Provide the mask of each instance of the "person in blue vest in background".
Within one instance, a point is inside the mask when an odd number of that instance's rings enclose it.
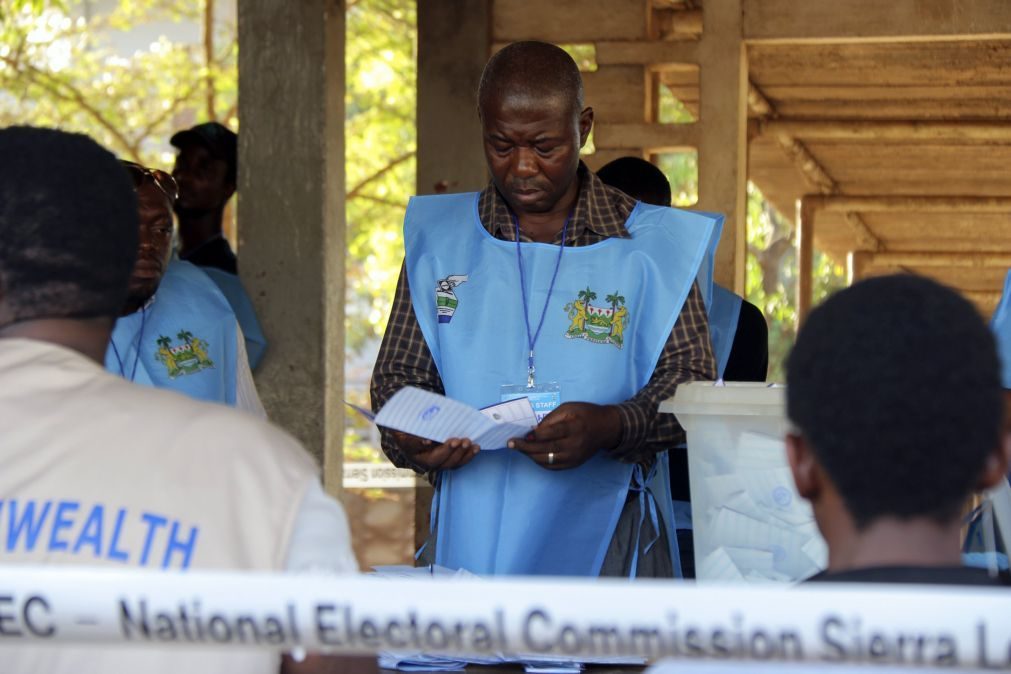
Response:
[[[124,161],[137,193],[140,220],[138,256],[130,279],[128,298],[114,328],[105,360],[106,369],[133,382],[179,391],[198,399],[222,403],[247,410],[259,417],[266,416],[255,387],[245,350],[245,343],[235,315],[224,295],[209,277],[191,263],[170,258],[173,232],[172,205],[177,196],[178,186],[169,174]]]
[[[170,143],[179,149],[172,175],[179,185],[179,195],[174,206],[179,222],[179,257],[201,268],[219,287],[233,309],[243,331],[250,367],[256,369],[266,350],[267,342],[250,299],[238,275],[237,258],[223,233],[223,220],[226,204],[235,192],[237,181],[237,135],[219,122],[207,122],[173,134]]]
[[[707,311],[719,378],[729,381],[761,382],[766,380],[768,367],[768,326],[760,309],[724,287],[713,284]],[[597,175],[604,182],[647,204],[666,206],[671,204],[672,192],[669,180],[657,166],[639,157],[628,156],[613,160],[598,170]],[[685,577],[694,578],[693,542],[687,452],[682,449],[671,452],[669,457],[671,488],[677,522],[677,538]]]
[[[679,382],[716,379],[703,299],[694,281],[717,223],[716,217],[645,205],[603,184],[578,158],[594,122],[592,109],[584,106],[581,76],[573,59],[559,47],[541,42],[518,42],[500,50],[486,65],[477,97],[490,183],[482,192],[412,198],[405,217],[405,262],[370,387],[375,410],[406,385],[421,387],[479,407],[522,396],[529,397],[541,421],[527,436],[511,440],[506,448],[480,448],[467,438],[452,438],[439,444],[383,428],[383,449],[394,463],[434,476],[433,536],[422,552],[423,560],[480,574],[651,576],[680,576],[669,491],[666,450],[685,438],[673,415],[656,414],[660,400],[672,396]]]

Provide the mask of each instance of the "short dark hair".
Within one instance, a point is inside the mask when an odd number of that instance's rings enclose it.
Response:
[[[787,412],[836,487],[858,528],[864,528],[880,516],[925,517],[945,524],[955,518],[985,468],[987,457],[999,447],[1003,410],[1000,368],[993,337],[976,309],[956,292],[929,279],[908,274],[867,279],[835,294],[814,310],[801,329],[787,365]]]
[[[606,184],[616,188],[636,199],[645,203],[660,206],[671,206],[671,187],[668,178],[658,167],[642,158],[634,156],[626,156],[611,161],[596,172],[598,177]]]
[[[130,177],[116,157],[87,136],[48,129],[25,127],[0,128],[0,190],[0,286],[6,317],[15,322],[43,318],[87,318],[119,315],[126,297],[128,280],[134,265],[138,244],[138,207]]]
[[[536,41],[523,41],[510,44],[493,55],[484,68],[478,90],[478,108],[483,110],[492,96],[506,91],[511,95],[540,100],[561,100],[571,104],[575,115],[580,114],[584,104],[584,89],[578,65],[568,53],[554,44]]]

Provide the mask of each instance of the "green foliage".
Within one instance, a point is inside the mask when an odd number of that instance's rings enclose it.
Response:
[[[348,297],[346,327],[346,338],[349,349],[356,350],[383,334],[402,260],[402,221],[408,198],[415,193],[416,149],[415,109],[416,105],[416,4],[408,0],[359,0],[349,6],[347,17],[347,40],[346,143],[348,251],[347,266]]]
[[[161,37],[131,54],[122,54],[113,43],[119,32],[166,22],[190,21],[204,27],[205,6],[202,0],[167,3],[150,0],[121,0],[108,12],[89,16],[88,5],[81,0],[49,1],[17,0],[5,4],[9,10],[0,15],[0,125],[26,124],[57,127],[89,134],[119,155],[147,165],[166,166],[174,157],[166,141],[174,130],[211,117],[236,128],[237,55],[235,22],[211,16],[212,54],[206,54],[204,44],[186,44]]]
[[[748,183],[748,254],[746,264],[746,298],[762,310],[769,326],[769,381],[785,382],[785,362],[796,336],[797,314],[796,300],[797,290],[797,261],[795,253],[794,225],[781,216],[761,194],[757,187]],[[814,275],[813,300],[815,304],[846,284],[846,274],[842,266],[816,249],[814,259]]]

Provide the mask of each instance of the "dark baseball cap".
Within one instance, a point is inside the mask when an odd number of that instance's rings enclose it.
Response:
[[[182,149],[185,145],[196,143],[206,148],[215,158],[225,161],[229,168],[229,176],[231,180],[235,181],[237,162],[237,134],[218,122],[206,122],[176,133],[171,137],[170,142],[173,146]]]

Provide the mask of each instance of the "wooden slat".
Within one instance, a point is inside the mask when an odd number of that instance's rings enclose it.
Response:
[[[802,138],[807,141],[820,141],[857,142],[880,144],[898,141],[911,144],[936,142],[957,143],[965,145],[980,144],[1011,143],[1011,124],[1004,122],[987,122],[969,121],[947,122],[873,121],[814,121],[781,119],[764,120],[757,123],[758,133]]]
[[[1011,214],[1011,197],[937,197],[915,196],[860,196],[842,195],[834,196],[812,195],[808,197],[816,209],[837,212],[880,212],[933,213],[943,212],[958,213],[1002,213]]]
[[[887,100],[894,101],[906,100],[915,101],[932,100],[937,101],[967,99],[985,100],[992,98],[1009,98],[1011,95],[1006,84],[976,85],[972,84],[950,85],[912,84],[884,86],[875,85],[872,81],[862,85],[851,84],[835,85],[817,84],[767,85],[763,87],[764,93],[775,101],[867,101],[875,103]]]
[[[906,120],[999,119],[1011,119],[1011,98],[995,98],[991,99],[962,99],[907,101],[884,100],[866,101],[841,100],[807,101],[778,100],[775,104],[781,115],[786,117],[816,119],[902,119]]]
[[[771,87],[788,85],[805,86],[873,85],[878,86],[936,86],[969,84],[973,86],[1000,86],[1011,82],[1008,64],[1011,60],[1011,39],[927,44],[837,44],[831,45],[751,46],[748,50],[750,77],[764,90]]]
[[[685,41],[675,42],[663,40],[653,40],[649,41],[597,41],[596,46],[596,60],[599,65],[653,65],[683,63],[697,63],[697,55],[698,43],[694,41]]]
[[[500,42],[536,39],[560,43],[592,42],[599,40],[632,40],[645,39],[647,4],[641,0],[554,0],[542,2],[533,2],[529,0],[496,0],[493,4],[493,41]]]
[[[602,123],[595,124],[594,141],[597,148],[622,148],[637,147],[642,148],[647,152],[668,152],[689,149],[697,147],[699,131],[697,124]]]
[[[771,41],[783,43],[854,40],[920,40],[943,39],[967,35],[1011,35],[1011,8],[1005,0],[849,0],[803,0],[742,0],[744,38],[749,41]]]
[[[597,121],[611,123],[635,123],[644,121],[644,103],[646,91],[646,73],[642,66],[612,66],[601,66],[594,72],[583,73],[586,106],[593,106]],[[595,143],[599,143],[599,137],[595,135]]]

